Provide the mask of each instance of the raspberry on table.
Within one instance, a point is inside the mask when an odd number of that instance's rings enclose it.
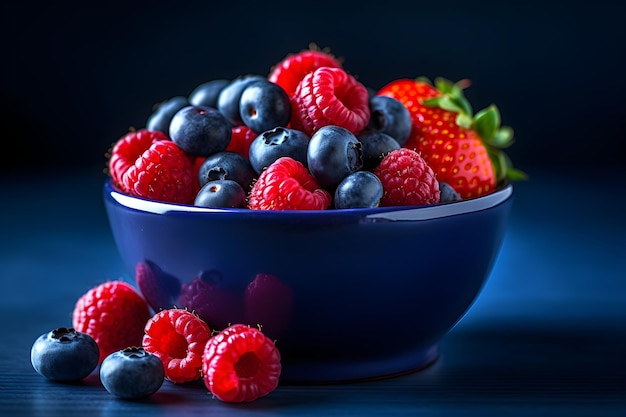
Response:
[[[259,175],[249,195],[248,208],[256,210],[326,210],[330,205],[332,197],[329,192],[321,188],[303,164],[290,157],[280,157]]]
[[[141,344],[145,351],[153,354],[159,358],[164,365],[165,378],[175,383],[183,383],[201,379],[202,357],[205,346],[211,335],[211,331],[208,325],[194,313],[185,309],[173,308],[159,311],[145,324],[145,333]]]
[[[136,131],[132,131],[121,137],[113,146],[110,152],[110,156],[108,162],[108,172],[118,187],[122,187],[122,177],[130,167],[134,165],[136,161],[142,154],[146,150],[156,141],[165,140],[170,140],[163,132],[144,129]]]
[[[241,324],[234,324],[212,337],[206,345],[202,363],[203,381],[208,390],[218,399],[227,402],[251,402],[272,392],[277,388],[282,368],[280,353],[273,341],[256,328]]]
[[[132,195],[158,201],[173,203],[192,204],[199,187],[192,162],[189,156],[173,142],[168,140],[155,142],[137,158],[134,164],[122,175],[122,185],[124,190]]]
[[[416,151],[406,148],[392,151],[383,158],[379,165],[375,168],[374,173],[381,180],[383,187],[383,195],[380,205],[385,206],[417,205],[434,204],[440,202],[440,195],[439,184],[433,171],[423,158]]]
[[[368,125],[370,118],[369,95],[366,87],[341,68],[321,67],[307,74],[298,85],[291,98],[292,108],[291,127],[305,132],[310,136],[318,129],[327,125],[334,125],[342,127],[355,134],[359,133]]]
[[[150,317],[150,311],[147,303],[135,289],[130,284],[120,281],[108,281],[89,290],[79,298],[74,308],[72,316],[73,327],[76,331],[88,334],[96,341],[100,351],[100,363],[108,355],[125,347],[141,345],[145,325]]]

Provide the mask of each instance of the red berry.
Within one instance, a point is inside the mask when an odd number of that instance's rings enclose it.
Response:
[[[423,158],[416,151],[406,148],[402,148],[392,151],[386,155],[374,171],[383,184],[383,195],[380,206],[421,205],[439,203],[440,197],[439,184],[433,171]]]
[[[160,311],[151,318],[145,326],[145,334],[143,338],[142,346],[146,351],[155,355],[161,360],[164,366],[166,378],[175,383],[182,383],[200,379],[202,367],[202,357],[205,346],[211,335],[211,331],[208,325],[195,314],[185,309],[174,308]]]
[[[298,53],[289,55],[273,67],[267,79],[281,86],[290,97],[294,94],[298,85],[305,75],[321,67],[331,67],[342,68],[341,63],[332,55],[326,52],[318,50],[306,50]]]
[[[355,134],[360,133],[368,124],[370,117],[369,99],[367,89],[353,77],[340,68],[321,67],[306,75],[298,85],[291,99],[292,105],[292,113],[291,124],[292,128],[304,131],[310,136],[318,129],[327,125],[336,125],[344,128]]]
[[[202,368],[204,384],[215,397],[226,402],[251,402],[270,393],[277,388],[282,368],[280,354],[273,341],[263,334],[259,329],[240,324],[236,324],[229,327],[210,339],[205,348]]]
[[[323,210],[329,208],[331,201],[331,196],[329,192],[321,188],[313,177],[302,163],[290,157],[281,157],[261,172],[250,193],[248,207],[257,210]]]
[[[172,141],[158,141],[153,144],[138,157],[134,165],[129,168],[122,177],[123,189],[129,194],[153,200],[173,203],[192,204],[198,188],[198,181],[194,174],[194,169],[191,161],[187,154]]]
[[[119,281],[109,281],[92,288],[78,299],[73,311],[72,318],[73,327],[78,331],[89,334],[96,342],[100,350],[100,363],[107,355],[130,346],[137,346],[141,344],[145,325],[150,317],[149,307],[146,302],[130,284]]]
[[[251,144],[258,135],[257,133],[253,131],[245,125],[237,126],[232,128],[231,140],[229,144],[225,150],[235,152],[243,156],[247,159],[249,159],[249,149]]]
[[[129,132],[118,140],[113,146],[108,163],[108,171],[117,186],[122,186],[122,177],[129,168],[134,165],[138,157],[156,141],[165,140],[170,140],[162,131],[153,131],[142,129],[143,130]]]

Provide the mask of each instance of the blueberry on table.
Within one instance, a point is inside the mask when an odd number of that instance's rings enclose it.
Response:
[[[260,174],[263,169],[270,165],[279,158],[287,156],[307,166],[307,150],[309,143],[309,137],[303,132],[299,130],[290,129],[283,127],[277,127],[259,134],[252,142],[249,149],[249,160],[252,167],[257,174]]]
[[[198,85],[189,95],[189,104],[196,106],[203,106],[217,108],[217,100],[221,91],[226,85],[230,83],[230,80],[224,79],[215,79]]]
[[[310,139],[307,151],[307,161],[309,170],[320,186],[326,189],[332,190],[348,175],[353,172],[360,170],[363,164],[362,155],[362,147],[361,143],[353,133],[343,127],[332,125],[323,126],[313,134]]]
[[[147,397],[153,394],[162,386],[164,379],[164,366],[160,359],[156,356],[146,351],[141,347],[131,347],[112,353],[105,358],[100,367],[100,378],[103,385],[108,392],[122,399],[138,399]]]
[[[371,208],[378,207],[383,194],[383,187],[379,178],[371,172],[367,171],[357,171],[349,175],[338,185],[334,195],[334,206],[338,209],[361,208]]]
[[[249,84],[243,91],[240,100],[240,116],[243,123],[256,133],[261,133],[272,128],[288,126],[291,116],[291,105],[289,97],[283,88],[276,84],[266,80],[259,80]]]
[[[97,344],[93,338],[85,333],[79,332],[72,328],[61,327],[39,336],[31,347],[31,363],[34,369],[41,375],[51,380],[65,382],[73,382],[81,380],[90,374],[98,366],[100,353]]]
[[[188,154],[195,156],[205,157],[218,152],[225,150],[230,142],[232,135],[232,127],[226,118],[217,110],[211,107],[199,106],[187,106],[177,112],[172,119],[169,127],[170,137],[175,144]]]
[[[146,129],[153,131],[159,131],[169,136],[169,129],[172,118],[180,109],[190,105],[190,104],[187,98],[182,96],[176,96],[159,103],[148,119],[146,125]]]

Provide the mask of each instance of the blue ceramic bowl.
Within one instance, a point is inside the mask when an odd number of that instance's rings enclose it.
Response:
[[[501,246],[512,202],[513,188],[509,185],[487,196],[461,202],[423,207],[412,207],[310,211],[253,211],[245,209],[212,209],[156,202],[121,194],[107,181],[104,185],[104,200],[114,238],[122,258],[135,274],[137,286],[155,310],[177,306],[194,310],[215,330],[232,323],[259,324],[270,338],[275,339],[282,356],[282,381],[300,383],[338,382],[390,376],[421,369],[438,358],[438,344],[474,301],[490,273]]]

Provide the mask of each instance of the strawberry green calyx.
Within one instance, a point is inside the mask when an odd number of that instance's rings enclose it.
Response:
[[[456,123],[463,128],[475,131],[485,146],[495,169],[497,181],[500,184],[505,182],[526,179],[527,175],[522,171],[513,167],[512,161],[503,150],[514,144],[514,133],[512,128],[508,126],[501,126],[501,117],[497,106],[493,104],[473,114],[472,106],[464,95],[463,90],[471,85],[469,80],[464,79],[454,83],[444,78],[438,77],[434,84],[440,95],[422,102],[425,106],[436,107],[456,113]],[[427,78],[421,77],[416,80],[433,85]]]

